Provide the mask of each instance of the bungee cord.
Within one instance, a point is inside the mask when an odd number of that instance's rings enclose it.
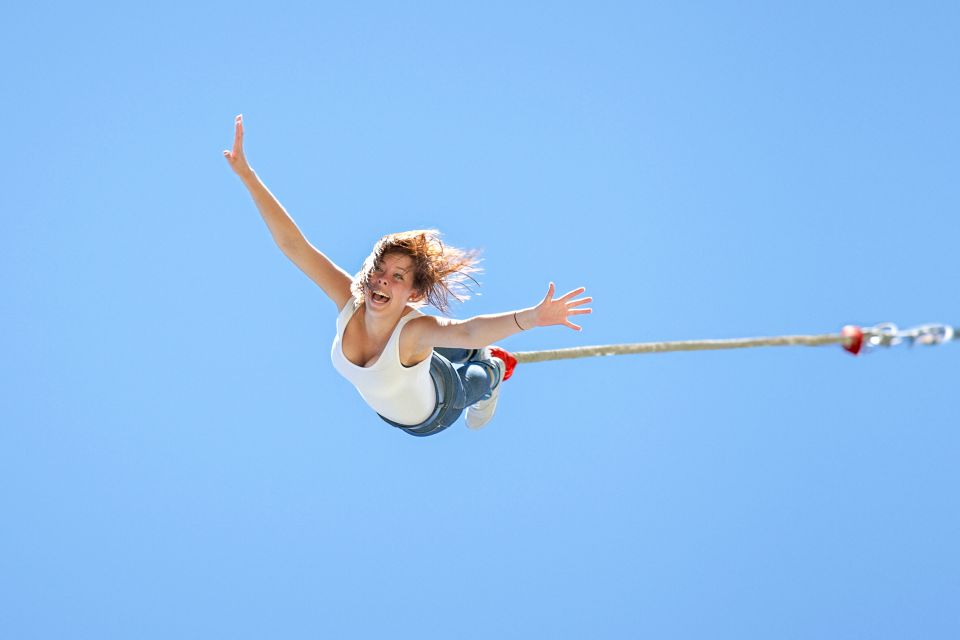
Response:
[[[854,325],[845,326],[840,334],[798,335],[746,338],[637,343],[577,347],[560,349],[520,352],[513,353],[518,363],[528,363],[602,356],[729,349],[776,346],[818,346],[838,344],[851,354],[856,355],[883,347],[889,348],[900,344],[933,346],[960,339],[960,328],[942,324],[929,324],[901,331],[894,323],[882,323],[865,329]]]

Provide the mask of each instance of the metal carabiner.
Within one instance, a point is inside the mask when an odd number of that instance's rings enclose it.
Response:
[[[895,346],[901,343],[902,339],[897,326],[892,323],[882,323],[870,328],[864,330],[864,345],[869,348],[875,348],[880,346],[887,347]]]

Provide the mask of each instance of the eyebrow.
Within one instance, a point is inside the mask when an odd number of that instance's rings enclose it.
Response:
[[[398,267],[394,267],[395,270],[400,272],[403,275],[407,273],[412,268],[403,269]],[[384,271],[386,270],[382,263],[378,264],[375,263],[374,267],[379,270]]]

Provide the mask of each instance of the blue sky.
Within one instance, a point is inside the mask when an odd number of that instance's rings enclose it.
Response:
[[[407,228],[438,227],[454,245],[484,249],[483,293],[455,310],[459,318],[537,303],[552,279],[563,291],[583,284],[596,301],[581,333],[552,327],[509,338],[503,347],[524,350],[607,343],[833,332],[845,324],[960,322],[956,253],[960,132],[960,11],[954,3],[494,3],[371,3],[19,5],[5,10],[3,205],[0,474],[0,636],[14,638],[308,638],[957,637],[960,578],[956,380],[960,346],[895,349],[856,359],[835,348],[686,353],[529,364],[505,385],[495,421],[477,434],[460,425],[430,439],[411,438],[382,424],[328,362],[336,309],[276,248],[248,196],[221,156],[237,113],[245,116],[249,161],[318,247],[353,272],[380,235]]]

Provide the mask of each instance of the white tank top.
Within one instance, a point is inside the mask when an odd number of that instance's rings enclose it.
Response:
[[[353,385],[371,408],[384,417],[399,424],[412,426],[422,423],[431,415],[436,405],[436,392],[430,373],[431,357],[411,367],[403,366],[400,360],[399,341],[401,331],[407,322],[424,314],[414,310],[401,318],[376,362],[367,367],[359,366],[348,360],[343,353],[342,342],[345,329],[357,308],[352,297],[339,314],[337,321],[337,330],[331,351],[331,357],[334,368]]]

